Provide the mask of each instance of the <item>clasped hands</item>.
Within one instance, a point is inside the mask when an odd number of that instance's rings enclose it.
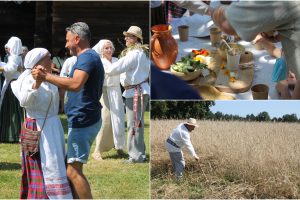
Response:
[[[46,69],[42,66],[40,65],[38,65],[34,67],[31,71],[32,76],[37,82],[41,82],[45,81],[45,80],[47,73]]]

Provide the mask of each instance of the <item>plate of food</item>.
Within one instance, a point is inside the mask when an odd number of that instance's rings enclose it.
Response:
[[[201,75],[202,71],[202,70],[207,69],[207,66],[200,57],[193,52],[192,53],[186,56],[181,58],[181,60],[172,65],[171,64],[170,72],[183,80],[188,81],[193,80],[197,78]]]

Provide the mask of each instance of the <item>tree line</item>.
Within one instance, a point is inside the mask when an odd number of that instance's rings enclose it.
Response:
[[[210,107],[215,105],[214,101],[151,101],[151,119],[186,119],[190,117],[193,117],[198,119],[207,120],[241,121],[252,121],[267,122],[271,121],[276,122],[300,122],[300,118],[297,118],[297,114],[286,114],[281,117],[275,117],[271,118],[268,113],[269,112],[263,111],[256,115],[252,114],[249,114],[244,117],[238,116],[240,115],[225,114],[219,111],[215,113],[211,112]]]

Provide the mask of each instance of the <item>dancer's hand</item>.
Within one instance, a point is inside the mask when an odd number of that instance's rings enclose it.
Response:
[[[43,66],[39,65],[35,67],[31,70],[31,73],[33,77],[36,81],[43,81],[45,80],[46,72],[45,68]]]

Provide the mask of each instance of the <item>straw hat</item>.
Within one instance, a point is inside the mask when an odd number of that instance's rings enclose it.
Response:
[[[136,26],[131,26],[126,33],[124,30],[123,35],[127,36],[129,34],[133,35],[141,39],[142,40],[143,40],[142,33],[142,31],[140,27]]]
[[[196,120],[197,119],[191,118],[189,118],[187,122],[186,123],[186,124],[191,125],[195,127],[198,127]]]

